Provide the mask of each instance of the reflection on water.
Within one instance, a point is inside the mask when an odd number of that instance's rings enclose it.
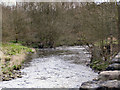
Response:
[[[24,73],[22,78],[19,78],[9,81],[0,82],[0,88],[6,88],[4,87],[11,88],[79,88],[82,83],[83,82],[91,80],[97,76],[97,73],[93,72],[90,68],[85,65],[85,64],[89,62],[89,59],[90,55],[88,54],[86,54],[86,52],[83,47],[79,46],[74,46],[70,47],[59,47],[55,49],[50,49],[38,50],[38,54],[39,58],[34,59],[28,62],[30,63],[25,68],[20,71]]]

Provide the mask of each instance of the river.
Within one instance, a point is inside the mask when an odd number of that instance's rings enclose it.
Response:
[[[89,58],[90,56],[83,46],[71,46],[67,47],[63,46],[65,47],[58,47],[55,49],[49,49],[39,50],[39,57],[30,61],[26,63],[24,68],[20,70],[23,74],[22,73],[22,78],[18,78],[10,81],[6,81],[0,82],[0,88],[79,88],[82,83],[88,81],[92,80],[93,78],[97,77],[98,74],[93,71],[92,70],[92,69],[87,66],[86,67],[86,63],[89,63],[90,59]]]

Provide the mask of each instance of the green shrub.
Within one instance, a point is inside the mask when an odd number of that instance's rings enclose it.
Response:
[[[17,66],[15,65],[13,65],[12,69],[15,70],[17,69]]]
[[[109,63],[108,61],[98,60],[93,60],[90,65],[91,68],[95,70],[103,71],[104,70],[108,67]]]
[[[4,43],[3,45],[3,49],[6,55],[13,55],[20,54],[22,52],[32,52],[33,53],[32,49],[29,48],[20,44],[16,43]]]
[[[12,69],[14,70],[18,70],[21,69],[21,65],[13,65]]]

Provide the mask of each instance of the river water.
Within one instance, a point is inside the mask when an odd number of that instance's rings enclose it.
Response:
[[[90,59],[89,58],[90,56],[86,50],[81,46],[72,46],[68,47],[58,47],[55,49],[49,49],[39,50],[39,58],[34,59],[26,63],[25,68],[20,71],[23,73],[22,78],[18,78],[10,81],[6,81],[0,82],[0,88],[79,88],[82,83],[93,79],[93,78],[97,77],[97,73],[96,73],[93,71],[87,65],[86,67],[86,63],[89,63]]]

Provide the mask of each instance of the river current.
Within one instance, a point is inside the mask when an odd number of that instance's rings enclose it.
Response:
[[[22,78],[18,78],[10,81],[6,81],[0,82],[0,88],[79,88],[82,83],[88,81],[92,80],[92,79],[97,77],[97,73],[94,72],[90,67],[86,66],[86,63],[89,63],[90,59],[89,57],[90,57],[89,53],[86,51],[84,47],[80,46],[71,46],[67,47],[63,46],[65,47],[58,47],[55,49],[49,49],[39,50],[39,57],[28,62],[27,62],[26,66],[20,71],[23,73]]]

